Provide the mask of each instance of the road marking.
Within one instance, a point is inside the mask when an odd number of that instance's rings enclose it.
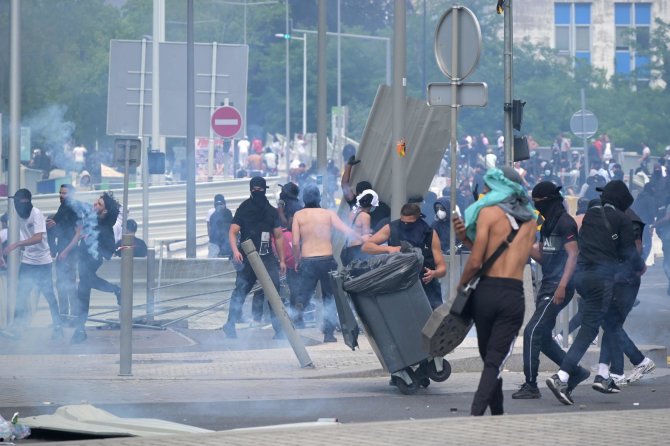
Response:
[[[232,118],[234,119],[215,119],[215,125],[232,126],[234,126],[239,125],[239,121],[240,120]]]

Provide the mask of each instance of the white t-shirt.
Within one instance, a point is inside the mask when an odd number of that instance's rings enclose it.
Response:
[[[42,233],[42,239],[39,243],[29,246],[24,247],[22,261],[22,263],[33,265],[43,265],[52,263],[52,260],[48,243],[46,225],[46,221],[41,211],[33,206],[31,213],[27,219],[19,218],[19,229],[21,241],[29,239],[34,235],[38,233]]]
[[[7,228],[4,228],[0,230],[0,244],[5,243],[3,242],[7,241],[8,236],[8,232]]]
[[[87,149],[83,146],[75,146],[72,151],[73,157],[75,162],[79,162],[83,163],[85,160],[85,156],[87,152]]]
[[[247,154],[250,146],[250,142],[246,139],[241,139],[243,140],[238,141],[238,145],[239,153],[242,154]]]

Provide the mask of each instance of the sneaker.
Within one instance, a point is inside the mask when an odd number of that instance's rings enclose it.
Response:
[[[530,383],[526,382],[521,385],[519,390],[512,394],[512,399],[537,399],[541,398],[541,394],[538,388],[536,383]]]
[[[610,376],[614,382],[618,387],[621,387],[627,385],[627,383],[625,375],[618,375],[610,372]]]
[[[570,376],[568,380],[568,392],[570,393],[581,383],[589,378],[591,373],[588,369],[580,366],[578,372]]]
[[[82,343],[87,340],[87,335],[85,331],[83,330],[75,330],[70,342],[73,344],[78,344]]]
[[[565,405],[570,405],[574,404],[569,391],[568,390],[568,382],[562,382],[559,377],[557,373],[551,376],[553,377],[547,379],[546,382],[547,386],[558,400],[560,402]]]
[[[331,333],[329,334],[324,334],[324,338],[323,342],[326,343],[332,343],[337,342],[337,338]]]
[[[598,344],[598,339],[599,341],[597,334],[596,336],[592,342],[591,341],[591,345],[597,346]]]
[[[235,324],[230,322],[228,322],[222,326],[221,329],[229,339],[236,339],[237,337],[236,331]]]
[[[563,335],[559,333],[560,334],[556,334],[553,339],[561,346],[563,345]]]
[[[62,339],[64,336],[63,330],[61,326],[55,326],[52,331],[51,338],[53,340]]]
[[[619,393],[620,389],[614,382],[611,376],[607,378],[597,374],[591,387],[596,391],[607,394],[612,393]]]
[[[630,384],[639,381],[643,376],[651,373],[656,367],[655,363],[649,358],[644,358],[649,361],[644,361],[633,369],[631,373],[627,378],[627,382]]]

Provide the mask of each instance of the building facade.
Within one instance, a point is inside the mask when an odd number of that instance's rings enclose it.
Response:
[[[532,43],[542,45],[555,49],[569,60],[583,60],[598,68],[604,69],[608,77],[615,74],[627,76],[634,72],[638,81],[649,81],[648,56],[644,50],[649,48],[650,36],[657,18],[670,23],[670,0],[577,0],[573,1],[543,0],[514,0],[513,6],[514,24],[514,39],[517,43],[527,39]]]

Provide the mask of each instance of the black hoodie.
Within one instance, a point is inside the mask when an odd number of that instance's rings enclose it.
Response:
[[[633,198],[625,185],[622,181],[615,180],[607,184],[602,190],[602,204],[592,200],[586,213],[579,234],[579,251],[578,263],[581,268],[609,275],[613,275],[621,269],[621,263],[625,262],[632,266],[635,271],[643,270],[644,262],[636,250],[632,220],[624,212],[633,203]],[[607,218],[611,231],[607,227],[603,217]]]

